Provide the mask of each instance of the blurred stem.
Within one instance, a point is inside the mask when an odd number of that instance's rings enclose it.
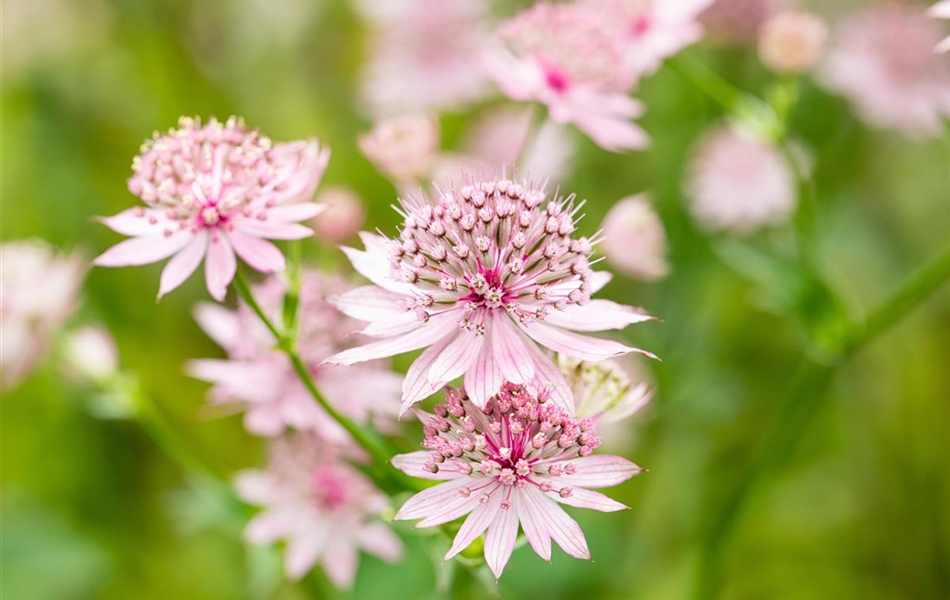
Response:
[[[687,53],[681,53],[665,61],[671,69],[723,107],[726,111],[733,112],[739,104],[744,95],[741,91],[703,63]]]
[[[213,467],[192,450],[189,445],[168,420],[165,415],[147,395],[137,391],[136,396],[138,411],[135,416],[136,420],[163,453],[187,473],[207,479],[221,480],[221,478]]]
[[[394,454],[378,436],[362,428],[328,402],[316,385],[308,368],[297,351],[295,338],[291,335],[283,333],[266,314],[254,297],[251,289],[242,271],[238,270],[235,279],[235,286],[242,297],[277,340],[276,347],[289,358],[296,373],[310,394],[329,416],[335,420],[372,458],[372,468],[367,472],[382,488],[390,488],[394,485],[403,490],[419,490],[418,484],[390,465],[389,460]]]
[[[738,524],[751,499],[773,473],[781,469],[793,455],[797,444],[821,406],[824,394],[838,370],[848,358],[899,321],[950,278],[950,246],[934,259],[919,269],[862,322],[849,325],[837,360],[831,363],[820,363],[808,357],[804,358],[786,396],[758,445],[744,474],[722,503],[710,526],[703,548],[699,567],[698,598],[713,598],[717,596],[720,583],[719,565],[723,547]]]
[[[532,105],[529,117],[529,126],[515,161],[514,167],[519,168],[524,162],[537,140],[541,130],[547,120],[547,116],[544,110],[537,106]]]

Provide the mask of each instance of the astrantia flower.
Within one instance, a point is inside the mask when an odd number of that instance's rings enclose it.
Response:
[[[789,11],[777,14],[764,23],[759,33],[759,56],[764,65],[776,72],[801,73],[812,69],[821,60],[828,34],[828,28],[818,15],[802,11]]]
[[[943,36],[937,23],[927,19],[923,12],[908,4],[888,3],[853,14],[841,23],[826,62],[820,74],[826,87],[847,97],[863,120],[874,126],[893,129],[913,137],[931,137],[940,135],[943,130],[943,119],[950,117],[950,60],[934,53],[934,47],[939,44]]]
[[[729,230],[744,233],[766,225],[780,224],[789,218],[795,207],[796,198],[794,176],[778,149],[770,144],[745,135],[728,127],[721,127],[708,132],[697,145],[691,160],[685,192],[691,202],[690,211],[700,224],[711,230]]]
[[[590,419],[578,421],[560,408],[533,395],[525,387],[505,384],[500,393],[479,409],[463,392],[447,388],[447,403],[436,406],[435,415],[420,415],[424,424],[426,450],[397,456],[391,462],[410,476],[447,481],[411,497],[398,512],[395,519],[422,519],[416,527],[429,527],[447,523],[469,513],[444,559],[448,560],[485,533],[484,552],[486,563],[499,578],[514,548],[520,526],[535,553],[550,561],[552,538],[569,555],[588,560],[590,556],[585,537],[577,523],[565,513],[559,504],[610,512],[627,507],[591,489],[617,485],[642,471],[634,463],[617,456],[591,456],[600,443]]]
[[[705,27],[709,38],[722,43],[732,45],[750,44],[756,41],[760,27],[770,18],[791,3],[790,0],[715,0],[700,16],[700,21]]]
[[[611,208],[604,220],[602,227],[604,239],[602,245],[606,259],[621,272],[633,278],[645,280],[655,280],[666,276],[669,272],[669,265],[666,260],[667,248],[667,241],[662,222],[652,207],[648,198],[644,195],[636,195],[621,199]]]
[[[118,350],[114,339],[107,329],[100,325],[87,325],[70,333],[64,345],[63,360],[63,365],[66,375],[84,382],[100,383],[105,382],[117,374],[119,366]]]
[[[235,482],[238,494],[246,501],[266,508],[249,522],[245,534],[251,543],[263,545],[286,539],[285,570],[289,578],[300,579],[318,562],[329,580],[338,587],[347,588],[354,582],[361,550],[390,562],[401,560],[403,549],[400,540],[387,525],[376,518],[388,504],[387,498],[363,475],[343,462],[339,452],[312,435],[299,434],[279,439],[271,445],[267,471],[252,470],[241,473]]]
[[[928,11],[928,15],[932,18],[950,20],[950,0],[942,0],[931,7]],[[949,35],[939,42],[935,48],[935,52],[940,53],[945,53],[950,51],[950,35]]]
[[[311,230],[297,223],[317,215],[324,207],[309,201],[327,165],[329,153],[314,140],[275,144],[233,116],[225,124],[212,119],[203,127],[198,120],[182,117],[177,128],[146,142],[133,162],[133,174],[128,183],[129,190],[147,204],[104,219],[103,223],[117,232],[134,237],[112,247],[94,261],[99,266],[123,266],[147,264],[174,255],[162,272],[159,297],[178,287],[195,271],[204,258],[207,289],[213,298],[222,300],[236,270],[235,253],[254,269],[268,273],[284,270],[285,260],[279,249],[265,239],[299,239],[313,234]]]
[[[500,25],[496,35],[496,45],[486,54],[485,65],[503,93],[514,100],[540,102],[546,106],[551,119],[558,123],[572,123],[603,148],[614,152],[643,148],[649,143],[645,132],[631,121],[642,113],[641,104],[628,95],[636,81],[624,64],[625,46],[597,14],[578,4],[557,5],[541,2]]]
[[[256,435],[277,436],[288,427],[315,432],[327,439],[341,443],[349,439],[347,434],[316,402],[302,383],[285,354],[274,347],[277,341],[243,301],[235,312],[213,304],[199,305],[195,315],[202,327],[229,354],[226,360],[207,359],[191,361],[188,367],[193,376],[215,384],[209,395],[213,402],[246,408],[245,427]],[[304,273],[299,298],[298,351],[317,385],[330,403],[344,414],[361,423],[372,420],[377,427],[389,429],[395,421],[402,378],[380,361],[350,367],[319,366],[323,359],[358,342],[353,336],[359,324],[339,312],[324,299],[325,295],[343,292],[351,288],[340,279],[309,271]],[[286,285],[274,277],[254,289],[256,299],[273,320],[280,322]]]
[[[344,187],[323,187],[315,200],[327,209],[311,222],[317,238],[324,243],[336,245],[346,241],[355,236],[364,225],[366,218],[366,211],[360,198],[352,189]]]
[[[51,336],[69,317],[76,307],[79,290],[85,271],[82,260],[76,255],[59,254],[44,241],[36,239],[5,242],[0,247],[0,325],[0,389],[11,389],[29,373],[46,352]]]
[[[384,119],[377,122],[371,131],[358,137],[359,147],[363,154],[385,175],[398,185],[413,184],[429,175],[433,167],[440,141],[438,121],[430,115],[422,114],[407,114]]]
[[[552,387],[552,401],[572,413],[571,394],[554,364],[535,344],[585,360],[598,361],[637,350],[614,341],[581,335],[567,330],[596,331],[621,328],[652,318],[640,311],[605,300],[591,300],[591,295],[604,285],[610,277],[591,271],[592,240],[574,236],[577,211],[573,197],[548,200],[543,190],[528,181],[473,181],[454,192],[440,192],[436,205],[413,199],[401,202],[405,220],[398,240],[362,233],[366,251],[344,248],[355,268],[376,285],[359,288],[333,300],[343,313],[371,323],[362,333],[383,339],[336,355],[327,362],[349,364],[429,347],[412,365],[403,384],[403,411],[463,374],[465,390],[479,407],[501,388],[502,381],[525,385],[537,379]]]

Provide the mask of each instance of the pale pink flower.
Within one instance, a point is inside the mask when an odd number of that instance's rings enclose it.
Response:
[[[484,66],[505,95],[515,100],[537,102],[546,105],[551,119],[557,123],[572,123],[600,146],[612,152],[644,148],[648,142],[647,134],[631,120],[643,113],[642,104],[628,96],[636,81],[625,65],[625,45],[598,14],[579,4],[553,4],[541,2],[503,23],[497,31],[495,44],[485,55]]]
[[[119,368],[117,347],[114,339],[107,329],[99,325],[88,325],[71,332],[65,342],[63,355],[65,371],[69,375],[85,381],[98,382],[106,381],[117,373]]]
[[[233,116],[225,124],[212,119],[203,127],[198,120],[182,117],[177,128],[146,142],[133,162],[133,174],[128,183],[129,190],[147,204],[101,220],[113,230],[133,237],[112,247],[94,261],[99,266],[123,266],[147,264],[174,255],[162,272],[159,297],[181,285],[204,260],[207,288],[212,297],[222,301],[236,270],[235,253],[254,269],[268,273],[284,270],[285,260],[279,249],[265,239],[298,239],[312,235],[312,230],[297,223],[315,216],[325,208],[309,201],[326,167],[330,154],[314,140],[275,144]]]
[[[604,254],[608,261],[621,272],[633,278],[650,281],[665,277],[669,272],[670,267],[666,259],[667,251],[667,240],[663,225],[645,194],[625,197],[616,203],[607,214],[602,225]]]
[[[610,340],[573,333],[617,329],[652,318],[640,311],[605,300],[590,299],[609,279],[608,273],[594,273],[589,263],[593,243],[585,237],[573,237],[579,207],[573,197],[548,199],[543,189],[527,181],[501,180],[474,180],[453,192],[440,192],[435,206],[412,198],[401,203],[405,218],[399,239],[393,240],[366,233],[361,236],[367,250],[344,249],[357,271],[376,284],[351,291],[333,300],[340,310],[357,319],[371,322],[362,333],[384,339],[331,356],[329,364],[350,364],[426,348],[410,368],[403,383],[403,411],[463,374],[466,392],[481,407],[500,389],[503,381],[526,385],[536,378],[552,385],[552,400],[568,412],[574,412],[570,392],[554,364],[536,345],[587,360],[597,361],[638,350]]]
[[[280,434],[288,427],[314,432],[331,441],[342,443],[349,439],[347,434],[316,402],[300,380],[288,358],[274,347],[277,341],[243,301],[234,312],[211,303],[199,305],[195,316],[202,328],[229,354],[227,360],[207,359],[189,361],[188,370],[193,376],[215,384],[208,397],[214,402],[246,409],[245,426],[251,433],[272,437]],[[340,279],[312,271],[304,271],[299,299],[298,351],[319,389],[334,407],[359,423],[373,422],[378,428],[391,430],[395,421],[402,378],[380,361],[349,367],[319,365],[325,358],[360,341],[353,336],[359,324],[340,313],[325,300],[325,296],[346,291],[351,287]],[[271,319],[280,323],[287,285],[273,277],[254,289],[255,297]]]
[[[36,365],[46,352],[53,334],[70,316],[77,306],[79,291],[85,272],[82,258],[77,255],[59,254],[45,241],[37,239],[4,242],[0,247],[0,352],[0,388],[7,390],[17,385]]]
[[[801,11],[790,11],[777,14],[764,23],[759,33],[759,55],[764,65],[776,72],[801,73],[811,70],[822,58],[829,31],[823,20],[815,14]]]
[[[943,120],[950,115],[950,61],[932,51],[943,36],[938,25],[916,8],[905,4],[887,3],[850,15],[839,26],[820,79],[827,88],[843,95],[853,104],[858,115],[870,125],[892,129],[913,137],[932,137],[940,135],[943,130]]]
[[[608,29],[622,40],[624,48],[624,59],[632,77],[638,78],[652,74],[657,70],[664,60],[702,38],[703,30],[697,17],[711,4],[713,0],[580,0],[580,6],[603,19]]]
[[[361,151],[376,167],[382,173],[399,185],[416,183],[430,174],[439,149],[440,139],[438,121],[430,115],[420,114],[407,114],[378,121],[370,132],[359,136],[358,143]]]
[[[749,136],[730,127],[716,127],[705,134],[694,149],[688,170],[685,192],[690,201],[690,211],[700,224],[710,230],[729,230],[740,233],[746,233],[763,226],[781,224],[789,219],[796,206],[796,193],[794,176],[779,150],[772,145]]]
[[[344,462],[338,451],[313,435],[297,434],[280,438],[271,444],[267,470],[244,470],[234,482],[239,495],[244,501],[266,508],[248,523],[244,536],[253,544],[266,545],[281,540],[287,541],[284,566],[287,577],[298,580],[318,563],[330,581],[339,588],[352,587],[358,567],[359,552],[363,551],[389,562],[400,561],[404,552],[398,536],[377,516],[389,505],[388,500],[366,477]]]
[[[392,464],[412,477],[446,481],[411,497],[396,514],[396,520],[422,519],[415,527],[438,526],[468,514],[444,559],[449,560],[484,533],[484,559],[498,579],[513,551],[520,527],[535,553],[550,562],[552,538],[568,555],[583,559],[591,558],[585,538],[579,526],[558,504],[609,512],[628,508],[592,489],[616,485],[643,471],[638,466],[620,456],[592,456],[599,444],[591,418],[579,421],[565,411],[522,387],[506,383],[481,409],[461,391],[446,388],[447,402],[436,407],[434,416],[418,413],[424,424],[426,450],[393,457]]]
[[[314,201],[326,207],[325,211],[315,218],[310,223],[319,239],[330,244],[339,244],[352,238],[365,225],[366,211],[360,198],[353,190],[343,187],[323,188]]]
[[[950,20],[950,0],[943,0],[930,7],[927,14],[932,18],[939,19]],[[950,51],[950,35],[948,35],[935,46],[935,53],[945,53]]]
[[[487,15],[487,2],[483,0],[386,0],[364,0],[357,5],[370,22],[369,55],[361,76],[361,98],[373,115],[395,115],[416,111],[453,109],[481,99],[489,92],[488,81],[476,61],[485,36],[484,25]]]
[[[760,27],[771,17],[790,4],[790,0],[715,0],[700,16],[700,21],[704,26],[708,37],[713,40],[727,45],[742,45],[754,43],[757,39]]]

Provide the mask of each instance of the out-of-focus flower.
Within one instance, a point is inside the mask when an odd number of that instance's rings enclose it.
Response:
[[[792,11],[777,14],[764,23],[759,33],[759,55],[762,63],[775,72],[802,73],[810,70],[816,66],[822,57],[828,35],[828,30],[823,20],[817,15],[808,12]]]
[[[0,243],[0,331],[0,387],[5,390],[11,389],[29,373],[46,352],[52,334],[69,318],[76,306],[79,290],[85,271],[82,259],[76,255],[57,254],[53,248],[43,240],[31,239]]]
[[[365,222],[366,212],[359,196],[352,189],[341,187],[324,188],[314,200],[327,208],[322,214],[312,220],[311,224],[319,239],[331,244],[339,244],[353,237],[361,228]]]
[[[118,371],[118,352],[115,341],[107,329],[98,325],[88,325],[70,333],[66,341],[64,351],[65,366],[69,373],[82,379],[94,382],[103,382],[115,375]]]
[[[547,178],[559,180],[569,175],[576,144],[564,127],[547,119],[535,134],[531,130],[533,121],[531,108],[505,107],[490,111],[477,120],[465,143],[465,151],[473,162],[496,172],[506,165],[515,165],[519,171],[533,178]]]
[[[346,464],[338,451],[315,436],[308,434],[296,434],[278,439],[271,444],[267,469],[241,472],[235,482],[237,493],[246,501],[266,508],[249,522],[244,535],[251,543],[263,545],[286,539],[285,572],[292,580],[300,579],[316,564],[320,565],[330,581],[339,588],[352,587],[357,570],[360,550],[390,562],[400,561],[403,553],[402,543],[392,530],[376,517],[388,506],[388,500],[365,476]]]
[[[425,0],[364,0],[357,5],[371,23],[369,57],[362,74],[361,97],[373,115],[391,115],[417,111],[452,109],[480,99],[489,91],[487,79],[478,65],[477,58],[484,40],[484,25],[487,13],[486,0],[440,0],[436,2]]]
[[[398,512],[395,519],[422,519],[416,527],[438,526],[468,514],[444,560],[458,554],[484,533],[484,558],[496,577],[500,577],[515,546],[519,525],[536,554],[550,561],[552,538],[569,555],[583,559],[591,558],[585,538],[578,524],[566,514],[559,504],[610,512],[627,507],[592,489],[616,485],[643,471],[637,465],[619,456],[591,455],[600,444],[591,419],[578,420],[560,408],[532,394],[524,387],[506,383],[482,408],[475,404],[460,390],[446,388],[447,403],[438,405],[433,416],[419,413],[426,437],[423,451],[395,456],[391,463],[413,477],[446,481],[411,497]]]
[[[760,27],[770,18],[789,4],[789,0],[715,0],[700,16],[700,20],[705,27],[708,37],[715,41],[730,45],[742,45],[754,43],[757,39]]]
[[[705,134],[694,149],[685,190],[691,202],[689,209],[698,222],[709,230],[729,230],[743,234],[765,225],[780,224],[787,220],[795,208],[796,198],[794,176],[779,150],[770,144],[747,136],[731,127],[718,127]]]
[[[581,8],[601,17],[610,31],[621,39],[625,48],[624,59],[634,79],[654,73],[664,60],[702,38],[703,29],[698,20],[698,15],[707,8],[713,0],[580,0]]]
[[[634,195],[620,200],[610,210],[603,221],[603,251],[608,261],[624,274],[637,279],[654,280],[665,277],[669,272],[669,266],[666,260],[667,248],[667,241],[662,222],[654,211],[647,196],[643,195]]]
[[[893,129],[910,136],[921,137],[938,136],[943,130],[942,120],[950,115],[950,62],[932,51],[943,36],[938,25],[913,6],[889,2],[848,16],[839,26],[827,59],[820,73],[820,79],[827,88],[848,98],[861,118],[873,126]]]
[[[645,132],[631,121],[642,113],[642,105],[628,95],[636,81],[625,64],[625,45],[620,37],[613,32],[602,15],[580,4],[553,4],[541,2],[503,23],[497,31],[495,47],[488,51],[484,61],[486,68],[504,94],[514,100],[539,102],[547,107],[551,119],[558,123],[572,123],[603,148],[612,151],[623,151],[644,148],[649,141]]]
[[[438,123],[432,116],[420,114],[409,114],[384,119],[376,123],[370,132],[359,137],[358,141],[361,151],[382,173],[399,185],[411,184],[430,175],[439,147],[440,140]]]
[[[325,208],[310,201],[329,160],[329,153],[314,140],[275,144],[233,116],[224,124],[212,118],[204,127],[198,120],[182,117],[177,128],[146,142],[133,162],[133,174],[127,185],[148,206],[129,209],[101,221],[113,230],[133,237],[114,246],[93,261],[99,266],[124,266],[148,264],[174,255],[162,272],[159,297],[183,284],[204,259],[207,288],[212,297],[222,301],[236,270],[235,253],[254,269],[268,273],[284,270],[285,262],[282,253],[266,239],[299,239],[313,234],[311,230],[298,223],[319,214]]]
[[[639,310],[592,297],[610,278],[591,269],[589,261],[593,242],[583,237],[573,238],[578,207],[573,196],[548,200],[544,190],[529,181],[474,180],[454,191],[440,192],[435,205],[412,198],[402,201],[403,226],[398,240],[362,233],[366,251],[343,248],[356,269],[374,284],[344,294],[333,300],[340,310],[357,319],[371,322],[362,333],[383,339],[335,355],[326,362],[345,365],[427,348],[413,363],[403,383],[403,411],[463,374],[466,393],[480,407],[507,382],[527,384],[537,379],[552,384],[551,401],[570,413],[574,412],[570,391],[559,371],[538,346],[594,362],[638,350],[613,341],[574,333],[618,329],[652,318]]]
[[[950,20],[950,0],[942,0],[931,7],[928,11],[928,15],[932,18]],[[950,51],[950,34],[935,46],[935,53],[945,53]]]
[[[243,301],[235,312],[213,304],[198,305],[196,318],[202,327],[228,354],[227,360],[206,359],[190,361],[188,371],[195,377],[215,384],[208,396],[213,402],[238,405],[246,409],[245,426],[251,433],[272,437],[281,434],[288,427],[315,432],[325,439],[340,443],[348,440],[347,433],[316,403],[300,380],[288,358],[274,347],[277,341]],[[371,421],[380,429],[392,429],[396,414],[402,378],[380,361],[352,367],[320,366],[321,360],[360,341],[352,336],[359,324],[340,313],[324,299],[327,294],[339,293],[351,288],[344,281],[313,271],[303,272],[299,299],[298,351],[317,385],[329,402],[341,412],[360,423]],[[255,298],[270,317],[279,323],[287,286],[274,277],[254,289]]]

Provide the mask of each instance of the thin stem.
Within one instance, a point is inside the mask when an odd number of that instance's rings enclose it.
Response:
[[[136,391],[138,411],[135,416],[137,421],[153,441],[163,452],[168,457],[186,472],[196,475],[207,477],[217,480],[221,479],[213,467],[191,450],[180,434],[175,429],[164,414],[147,395]]]
[[[537,140],[540,132],[544,125],[547,119],[546,114],[538,107],[532,105],[531,109],[529,126],[515,160],[514,166],[518,169],[525,161]]]
[[[720,105],[727,111],[734,111],[744,96],[741,91],[704,64],[688,54],[681,54],[667,60],[665,64],[669,65],[672,70],[688,81]]]
[[[234,279],[235,286],[239,293],[248,305],[272,334],[279,343],[285,339],[283,334],[263,310],[254,297],[250,286],[241,270],[239,268]]]

